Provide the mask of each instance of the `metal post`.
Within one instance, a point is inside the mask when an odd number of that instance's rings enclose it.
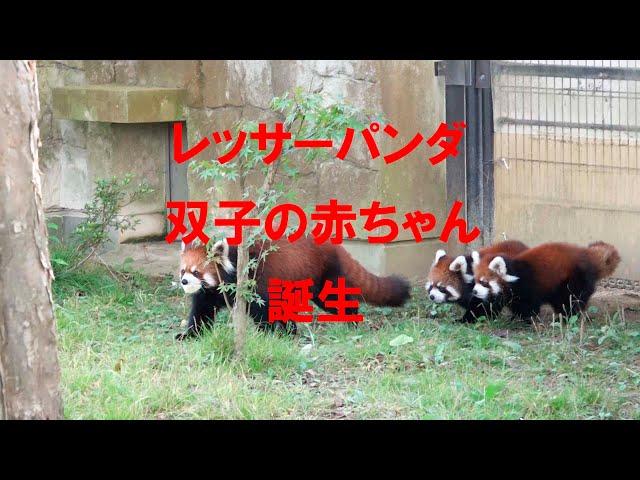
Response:
[[[448,158],[446,163],[447,191],[447,205],[449,209],[455,200],[459,200],[465,203],[465,218],[470,227],[477,226],[482,230],[482,236],[476,241],[472,243],[471,247],[489,243],[493,240],[494,185],[493,180],[493,115],[492,106],[490,60],[455,60],[436,62],[436,75],[444,75],[446,88],[446,120],[449,125],[456,121],[464,121],[467,126],[463,140],[459,146],[457,156]]]

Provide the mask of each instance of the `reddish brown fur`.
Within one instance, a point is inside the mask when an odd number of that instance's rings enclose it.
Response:
[[[588,245],[587,251],[593,263],[598,266],[600,278],[604,278],[613,274],[621,260],[619,253],[615,247],[602,241],[597,241]]]
[[[300,280],[312,278],[317,287],[323,288],[323,279],[327,272],[334,271],[345,277],[347,286],[360,288],[365,302],[375,305],[401,305],[408,296],[409,284],[402,278],[394,276],[379,277],[369,272],[361,265],[340,245],[326,243],[318,245],[310,237],[304,237],[291,244],[287,240],[272,242],[278,248],[269,252],[265,261],[260,264],[256,278],[259,292],[267,292],[268,278],[278,278],[282,280]],[[215,265],[212,261],[206,266],[206,251],[204,245],[185,250],[181,259],[189,266],[195,265],[202,272],[210,272],[215,276]],[[261,245],[257,244],[250,248],[251,257],[260,255]]]
[[[461,292],[464,286],[464,282],[461,272],[450,271],[449,267],[456,257],[445,255],[431,268],[427,280],[435,285],[440,282],[445,285],[452,286],[457,290]],[[488,255],[503,254],[509,256],[516,255],[528,249],[528,246],[522,242],[515,240],[508,240],[485,247],[479,249],[478,251],[481,259]]]
[[[427,277],[427,281],[435,285],[441,283],[447,286],[453,286],[457,291],[462,291],[464,281],[462,275],[459,271],[452,271],[448,268],[456,257],[445,255],[440,258],[436,264],[432,266]]]
[[[216,268],[215,263],[207,261],[207,255],[205,246],[199,245],[187,249],[181,253],[181,268],[184,268],[186,271],[191,272],[191,268],[195,267],[199,272],[203,273],[207,272],[212,274],[217,279]]]
[[[511,256],[516,255],[523,252],[529,248],[527,245],[520,241],[514,240],[506,240],[508,241],[499,242],[490,246],[482,248],[478,250],[481,258],[486,255],[501,253]]]
[[[597,270],[599,280],[613,273],[620,260],[617,250],[612,246],[603,242],[596,242],[587,248],[567,243],[546,243],[530,249],[514,256],[498,254],[486,255],[480,259],[480,264],[473,270],[476,282],[482,278],[486,281],[497,280],[503,287],[506,282],[488,266],[495,257],[500,256],[518,261],[522,261],[531,267],[532,273],[536,282],[536,288],[541,292],[550,291],[560,284],[567,281],[575,271],[578,266],[586,262],[594,266]]]

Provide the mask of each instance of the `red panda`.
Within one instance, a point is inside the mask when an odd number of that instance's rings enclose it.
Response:
[[[437,303],[454,302],[465,308],[465,314],[459,321],[466,322],[474,322],[479,316],[486,315],[492,312],[492,305],[477,299],[472,295],[473,282],[472,255],[462,255],[455,258],[447,255],[444,250],[438,250],[430,270],[425,287],[431,300]],[[527,245],[519,241],[511,240],[497,243],[481,249],[475,253],[481,256],[500,253],[507,255],[515,255],[528,249]]]
[[[325,306],[319,295],[327,279],[336,285],[338,277],[345,277],[346,287],[357,287],[361,289],[362,300],[370,304],[380,306],[401,306],[410,297],[410,284],[405,278],[395,275],[379,277],[369,272],[360,264],[340,245],[328,244],[316,244],[310,237],[304,237],[293,243],[286,241],[269,242],[251,247],[249,253],[251,258],[259,258],[261,249],[275,247],[257,266],[256,279],[256,291],[264,301],[263,306],[253,302],[250,306],[250,313],[260,329],[284,331],[288,333],[296,333],[296,322],[275,322],[269,325],[267,288],[269,277],[284,280],[313,280],[312,295],[313,302],[327,312],[336,313],[334,308]],[[204,326],[214,322],[216,310],[227,305],[224,297],[217,288],[220,283],[236,283],[237,247],[228,245],[225,239],[213,244],[213,260],[208,260],[205,245],[182,245],[180,272],[180,282],[185,292],[193,295],[187,330],[175,337],[180,340],[197,333]],[[356,309],[347,309],[347,314],[357,314]],[[229,296],[229,302],[233,302],[233,295]],[[332,300],[331,294],[325,300]]]
[[[586,248],[566,243],[546,243],[516,255],[490,255],[482,257],[474,267],[475,284],[473,288],[473,295],[482,300],[503,298],[503,303],[508,304],[514,316],[525,318],[538,315],[542,304],[550,304],[556,312],[571,316],[583,310],[595,290],[597,281],[612,274],[620,263],[620,257],[616,247],[600,241],[592,243]]]

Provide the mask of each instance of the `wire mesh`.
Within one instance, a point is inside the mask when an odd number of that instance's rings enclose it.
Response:
[[[637,60],[511,60],[492,62],[492,82],[494,105],[494,125],[495,231],[497,236],[529,238],[532,244],[547,241],[573,241],[581,244],[600,239],[614,243],[621,251],[623,262],[613,281],[619,287],[621,282],[636,288],[640,275],[639,247],[635,232],[640,231],[640,196],[635,192],[640,176],[640,166],[638,162],[638,141],[640,136],[638,83],[640,79],[640,69]]]

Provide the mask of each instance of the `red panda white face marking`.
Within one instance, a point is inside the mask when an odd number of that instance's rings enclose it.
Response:
[[[214,278],[210,273],[207,272],[203,274],[204,279],[209,286],[216,286],[217,284],[216,280]]]
[[[463,287],[463,281],[461,276],[460,267],[466,269],[466,259],[462,257],[464,261],[464,267],[459,259],[453,260],[447,256],[445,250],[437,250],[425,287],[430,299],[436,303],[455,302],[461,298],[461,291]]]
[[[217,285],[211,274],[200,270],[205,265],[187,265],[184,261],[181,265],[180,276],[180,284],[186,294],[194,294],[202,288]]]
[[[430,285],[428,289],[430,299],[436,303],[454,302],[458,300],[461,295],[459,291],[454,287],[450,285],[445,285],[440,281],[433,289]]]
[[[461,297],[461,293],[456,290],[453,286],[447,286],[446,289],[449,293],[450,295],[448,299],[448,301],[456,301]]]
[[[473,289],[473,295],[482,300],[487,299],[490,295],[497,296],[502,292],[503,288],[500,282],[513,282],[518,281],[519,277],[508,274],[505,260],[500,255],[491,260],[487,268],[485,263],[481,268],[479,263],[476,265],[474,260],[474,270],[476,274],[476,282]]]
[[[186,294],[194,294],[202,288],[202,281],[192,274],[188,272],[184,272],[181,276],[181,285]]]
[[[213,260],[209,259],[205,246],[201,245],[195,246],[182,244],[181,256],[182,258],[180,274],[180,283],[186,294],[193,294],[204,288],[212,288],[219,285],[217,267],[228,273],[232,273],[235,269],[229,257],[229,245],[225,238],[215,243],[212,248]]]
[[[502,290],[502,289],[497,280],[488,280],[484,277],[481,277],[478,282],[474,285],[473,292],[474,296],[483,300],[487,299],[491,293],[493,295],[498,295]]]

